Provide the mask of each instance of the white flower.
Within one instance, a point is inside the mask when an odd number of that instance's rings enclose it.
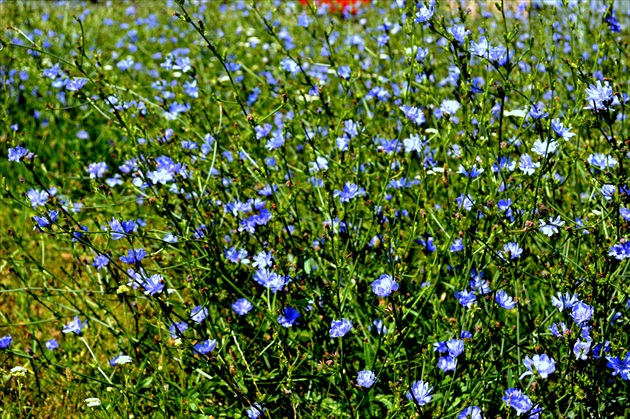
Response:
[[[87,398],[86,400],[85,398],[85,403],[86,403],[88,407],[95,407],[101,405],[101,403],[100,399],[96,398]]]
[[[115,361],[116,365],[122,365],[127,364],[132,362],[132,358],[130,356],[126,355],[121,355],[115,359],[117,360]]]
[[[21,366],[16,366],[10,370],[10,374],[15,377],[23,377],[26,375],[27,371],[27,369]]]

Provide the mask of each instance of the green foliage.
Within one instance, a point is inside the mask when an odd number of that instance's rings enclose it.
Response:
[[[628,254],[628,199],[625,36],[628,15],[612,6],[594,11],[585,4],[471,4],[467,10],[450,3],[435,6],[398,1],[356,5],[355,13],[298,2],[165,3],[4,3],[0,7],[11,20],[0,41],[2,151],[0,219],[0,334],[13,337],[0,351],[3,417],[256,417],[299,417],[460,418],[467,407],[479,407],[484,417],[619,418],[628,416]],[[536,354],[553,359],[552,371],[529,363]],[[418,382],[429,383],[431,397],[409,390]],[[508,389],[521,389],[524,398],[506,403]],[[368,387],[358,372],[370,370],[377,379]],[[338,331],[335,321],[350,320],[350,330]]]

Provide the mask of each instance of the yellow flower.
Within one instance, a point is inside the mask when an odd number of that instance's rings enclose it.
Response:
[[[117,294],[124,294],[129,292],[130,291],[129,287],[125,285],[121,285],[117,290]]]

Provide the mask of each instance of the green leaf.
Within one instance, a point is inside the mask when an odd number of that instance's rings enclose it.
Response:
[[[304,262],[304,270],[306,274],[310,276],[313,270],[313,268],[316,264],[316,262],[314,259],[310,258]]]

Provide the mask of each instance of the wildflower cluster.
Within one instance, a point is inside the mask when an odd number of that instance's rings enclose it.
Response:
[[[154,9],[142,4],[70,4],[63,10],[38,3],[39,19],[27,19],[27,5],[11,4],[16,19],[0,37],[0,72],[7,95],[2,104],[2,204],[0,273],[5,274],[0,359],[22,386],[57,386],[72,381],[74,407],[115,416],[338,417],[560,417],[623,417],[630,371],[628,267],[630,256],[630,189],[628,178],[627,70],[622,37],[630,17],[627,10],[576,2],[479,2],[467,9],[431,1],[348,1],[191,2],[172,0]],[[18,406],[21,392],[8,392],[7,406]]]

